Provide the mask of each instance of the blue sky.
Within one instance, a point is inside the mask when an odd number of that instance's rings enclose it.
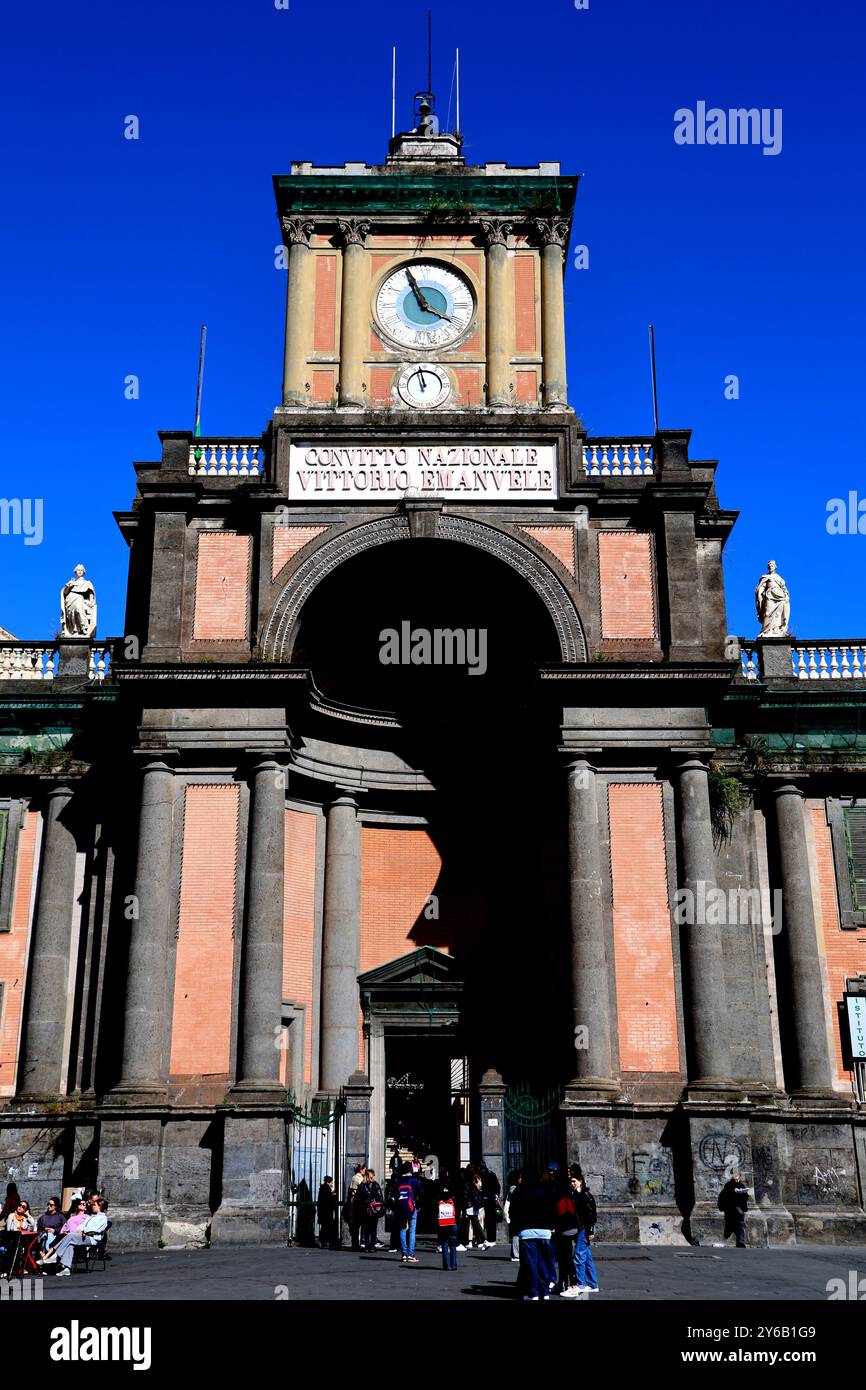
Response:
[[[573,240],[589,246],[589,270],[569,268],[566,282],[571,400],[593,434],[644,432],[651,426],[646,324],[656,323],[661,424],[693,428],[692,455],[718,458],[721,505],[743,512],[726,553],[729,630],[751,635],[755,629],[752,592],[768,556],[776,559],[792,593],[792,628],[802,637],[863,636],[865,536],[826,533],[827,502],[866,490],[862,148],[866,142],[862,77],[866,11],[859,1],[647,0],[591,0],[587,11],[568,0],[489,4],[438,0],[434,7],[434,83],[446,114],[455,45],[461,46],[462,118],[469,162],[560,160],[564,171],[582,173]],[[5,574],[0,624],[25,637],[50,637],[56,628],[60,587],[80,559],[98,587],[101,636],[122,631],[127,552],[111,513],[131,505],[134,460],[158,457],[157,430],[192,426],[199,325],[209,325],[203,430],[242,434],[261,430],[278,400],[285,278],[273,264],[278,234],[270,179],[293,159],[381,161],[390,130],[390,44],[399,46],[398,125],[409,125],[412,92],[426,82],[426,4],[292,1],[287,11],[265,1],[72,6],[50,3],[6,9],[0,123],[4,213],[0,223],[3,323],[0,411],[4,498],[44,498],[44,542],[26,547],[21,536],[0,535]],[[702,101],[717,107],[782,108],[783,146],[775,157],[756,147],[679,146],[673,140],[675,110]],[[124,399],[124,379],[132,373],[140,380],[139,400]],[[140,119],[140,140],[123,139],[124,117]],[[739,400],[725,400],[725,377],[739,377]]]

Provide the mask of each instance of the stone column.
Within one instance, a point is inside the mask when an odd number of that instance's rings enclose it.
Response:
[[[535,219],[534,226],[541,245],[543,386],[544,405],[549,408],[564,408],[567,404],[566,357],[564,312],[563,264],[569,233],[569,225],[567,219],[554,217],[547,219]]]
[[[313,221],[298,217],[283,217],[282,223],[288,254],[288,272],[282,402],[284,406],[304,406],[309,402],[306,388],[307,358],[312,346],[315,296],[314,253],[309,244],[314,228]]]
[[[338,226],[343,249],[342,260],[342,277],[339,405],[362,409],[365,405],[363,382],[365,345],[369,335],[370,312],[369,307],[370,271],[369,255],[365,248],[370,222],[355,219],[339,219]]]
[[[609,969],[606,949],[600,854],[600,833],[595,769],[586,759],[578,758],[568,766],[568,831],[571,949],[571,985],[576,1066],[574,1077],[566,1089],[576,1100],[585,1092],[615,1092],[620,1088],[613,1076]]]
[[[509,266],[507,245],[512,223],[498,220],[482,220],[482,226],[486,247],[486,342],[487,404],[491,406],[506,406],[512,403],[510,362],[511,352],[511,297],[508,291],[508,270]]]
[[[339,790],[327,813],[324,885],[321,999],[320,1090],[338,1091],[358,1068],[359,994],[358,988],[360,920],[360,830],[355,793]]]
[[[687,1009],[691,1024],[692,1049],[689,1068],[689,1089],[732,1090],[722,950],[721,926],[694,921],[683,927],[684,956],[683,965],[688,985]],[[682,850],[683,888],[691,891],[691,904],[706,903],[711,890],[715,888],[715,858],[712,834],[707,764],[699,758],[690,756],[678,765],[675,776],[678,810],[678,827]]]
[[[242,993],[237,1074],[233,1092],[274,1093],[275,1098],[281,1094],[279,1037],[282,997],[285,830],[285,770],[273,756],[262,754],[255,759],[251,773],[251,803],[249,829],[249,873],[242,970]]]
[[[174,774],[166,762],[157,757],[147,760],[143,765],[135,889],[137,916],[131,919],[121,1080],[114,1091],[136,1096],[165,1096],[167,1089],[167,1064],[165,1038],[167,1022],[168,964],[173,902],[172,863],[175,789]]]
[[[829,1052],[828,1035],[803,807],[803,790],[793,783],[785,782],[774,789],[782,894],[782,930],[789,975],[797,1064],[797,1084],[792,1094],[807,1099],[825,1098],[839,1100],[833,1089],[833,1066]]]
[[[478,1087],[481,1113],[481,1157],[488,1167],[498,1178],[504,1199],[507,1176],[507,1156],[505,1152],[505,1109],[504,1105],[506,1090],[502,1076],[494,1069],[488,1069],[483,1075]]]
[[[58,1098],[62,1088],[62,1068],[67,1009],[69,1002],[69,973],[77,845],[67,817],[73,793],[69,786],[62,784],[49,789],[43,815],[43,833],[38,897],[30,947],[30,979],[27,993],[26,1018],[22,1040],[22,1057],[18,1072],[18,1091],[20,1095]]]

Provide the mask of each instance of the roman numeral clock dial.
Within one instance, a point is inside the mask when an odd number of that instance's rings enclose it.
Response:
[[[376,297],[376,315],[383,331],[394,344],[424,352],[434,349],[451,347],[465,337],[474,316],[474,298],[468,282],[460,275],[445,266],[433,262],[415,261],[390,274],[382,284]]]

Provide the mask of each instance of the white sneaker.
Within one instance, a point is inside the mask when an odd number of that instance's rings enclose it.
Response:
[[[585,1291],[588,1293],[592,1293],[596,1294],[600,1292],[600,1288],[598,1287],[587,1286]]]
[[[511,1258],[510,1256],[510,1262],[515,1263],[520,1263],[519,1257],[512,1256]]]
[[[458,1244],[456,1248],[458,1252],[465,1252],[467,1249],[466,1245]]]
[[[572,1286],[562,1291],[561,1297],[566,1298],[573,1298],[578,1296],[578,1290]]]
[[[578,1285],[574,1290],[575,1296],[584,1294],[588,1292],[587,1287]]]

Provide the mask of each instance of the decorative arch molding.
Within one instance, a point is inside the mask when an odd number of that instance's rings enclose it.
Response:
[[[296,630],[303,606],[319,583],[348,559],[381,545],[412,538],[409,523],[405,516],[393,516],[361,524],[324,542],[298,567],[280,592],[264,631],[262,644],[264,660],[279,662],[290,660]],[[551,617],[558,638],[562,663],[586,662],[588,658],[585,634],[574,601],[563,583],[542,558],[514,537],[492,526],[461,516],[442,515],[438,523],[438,537],[464,544],[496,557],[507,564],[533,588]]]

